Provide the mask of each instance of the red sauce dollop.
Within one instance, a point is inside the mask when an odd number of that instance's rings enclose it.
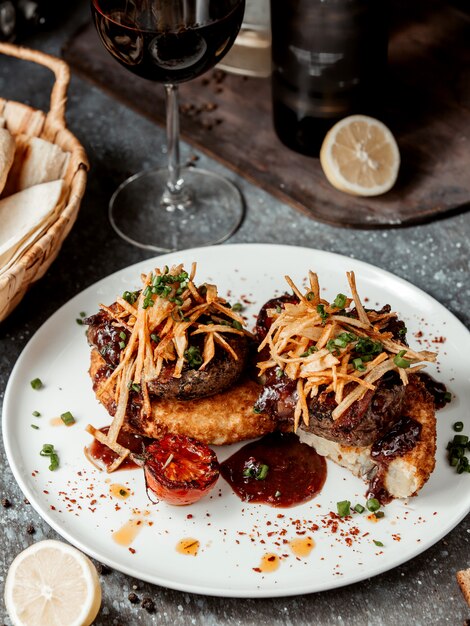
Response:
[[[326,478],[326,461],[311,447],[300,442],[295,434],[273,433],[246,445],[220,465],[221,474],[240,498],[245,501],[267,504],[276,507],[291,507],[312,499],[322,488]],[[258,474],[266,474],[264,480],[254,477]]]
[[[96,439],[93,439],[93,441],[86,449],[87,455],[96,462],[97,465],[106,470],[114,461],[118,455],[105,445]],[[117,441],[119,444],[136,454],[143,454],[146,446],[153,440],[139,435],[121,431],[118,436]],[[133,469],[140,467],[128,456],[118,468],[118,470]],[[109,426],[98,429],[105,434],[109,431]]]

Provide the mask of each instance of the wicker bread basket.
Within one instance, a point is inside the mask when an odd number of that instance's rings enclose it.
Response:
[[[70,78],[69,67],[64,61],[41,52],[20,47],[10,44],[0,43],[0,53],[39,64],[48,68],[56,75],[50,98],[50,111],[46,113],[21,103],[10,101],[0,98],[0,116],[5,118],[7,128],[13,135],[22,134],[39,137],[57,145],[63,150],[70,153],[70,157],[65,175],[65,205],[55,222],[47,230],[16,262],[13,266],[0,276],[0,321],[4,320],[18,304],[31,284],[42,277],[58,254],[62,243],[70,231],[77,216],[81,200],[85,190],[88,162],[84,149],[75,137],[65,126],[65,115],[66,94]]]

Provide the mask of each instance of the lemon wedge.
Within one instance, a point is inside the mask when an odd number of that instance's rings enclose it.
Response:
[[[5,602],[8,613],[14,626],[50,626],[56,624],[63,626],[90,626],[98,613],[101,603],[101,590],[99,578],[95,567],[88,557],[68,544],[52,540],[46,540],[35,543],[19,554],[10,566],[5,583]]]
[[[323,142],[320,153],[320,161],[327,180],[336,188],[350,194],[360,196],[374,196],[383,194],[390,190],[396,181],[400,164],[400,156],[397,144],[390,130],[379,120],[363,115],[353,115],[343,119],[334,125],[327,134]]]

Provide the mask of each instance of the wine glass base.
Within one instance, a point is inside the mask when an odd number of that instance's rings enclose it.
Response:
[[[217,244],[223,242],[235,232],[244,217],[244,203],[240,191],[230,181],[215,173],[195,168],[182,168],[181,177],[184,181],[184,192],[172,203],[169,199],[167,188],[168,169],[160,169],[145,171],[132,176],[122,183],[113,195],[109,205],[109,218],[112,226],[118,235],[128,242],[141,248],[162,252],[168,252],[187,248]]]

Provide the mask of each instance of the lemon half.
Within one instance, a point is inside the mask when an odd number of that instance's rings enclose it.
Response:
[[[320,161],[326,177],[334,187],[344,192],[359,196],[374,196],[383,194],[390,190],[396,182],[400,165],[400,156],[397,144],[390,130],[380,121],[372,117],[361,115],[353,115],[343,119],[334,125],[327,134],[323,142],[320,153]]]
[[[101,603],[101,590],[99,578],[95,567],[88,557],[68,544],[52,540],[46,540],[35,543],[19,554],[10,566],[5,583],[5,605],[14,626],[90,626],[98,613]]]

